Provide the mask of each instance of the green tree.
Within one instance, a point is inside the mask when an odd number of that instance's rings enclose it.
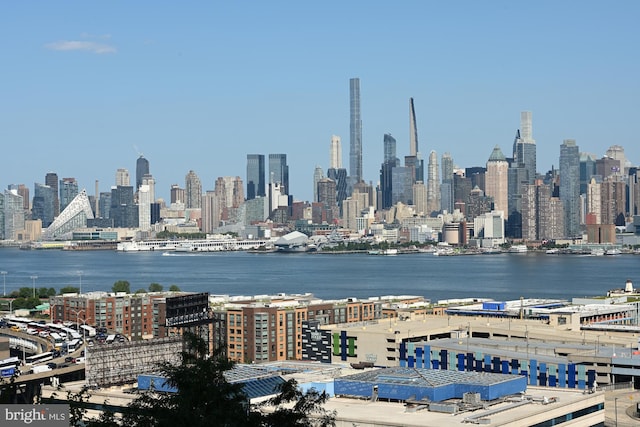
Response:
[[[128,281],[122,280],[118,280],[120,281],[116,281],[112,287],[112,291],[115,293],[121,292],[130,293],[130,284]]]
[[[136,289],[135,294],[137,294],[147,293],[147,290],[143,288],[141,288],[137,290]]]
[[[232,362],[222,356],[207,357],[207,348],[204,341],[191,334],[186,334],[187,351],[182,352],[182,363],[177,366],[163,364],[161,370],[168,379],[168,384],[180,391],[173,393],[159,394],[152,391],[143,394],[134,400],[131,405],[132,411],[124,416],[124,425],[142,427],[153,426],[192,427],[216,425],[221,426],[239,426],[248,425],[246,396],[242,392],[241,384],[229,384],[222,373],[233,367]]]
[[[79,288],[77,287],[71,286],[67,286],[60,289],[60,294],[71,293],[79,293]]]
[[[192,334],[185,334],[186,349],[182,354],[182,363],[176,367],[164,363],[161,369],[170,386],[176,388],[177,392],[161,394],[151,390],[141,395],[133,401],[123,419],[123,425],[135,427],[159,427],[239,426],[274,427],[278,426],[319,427],[335,426],[335,413],[325,411],[322,407],[329,396],[314,390],[303,394],[298,388],[294,379],[281,385],[278,395],[266,402],[254,406],[250,405],[240,383],[229,383],[224,376],[224,372],[233,368],[233,362],[220,355],[209,356],[206,343],[200,338]]]
[[[163,290],[163,286],[161,284],[157,283],[151,283],[148,288],[150,292],[160,292]]]
[[[181,290],[179,286],[174,284],[170,286],[169,291],[174,292],[180,292]]]

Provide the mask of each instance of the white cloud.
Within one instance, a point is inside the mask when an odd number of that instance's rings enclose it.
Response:
[[[48,49],[58,51],[84,51],[99,54],[117,53],[117,49],[113,46],[105,44],[88,41],[56,41],[58,42],[49,43],[44,46]]]

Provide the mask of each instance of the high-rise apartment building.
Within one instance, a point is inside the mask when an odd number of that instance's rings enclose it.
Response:
[[[221,218],[221,209],[219,201],[215,191],[208,191],[203,195],[202,208],[202,224],[201,228],[203,233],[212,233],[219,225]]]
[[[453,212],[454,199],[453,195],[454,187],[453,183],[454,167],[453,160],[449,152],[445,152],[441,158],[442,179],[441,192],[441,209],[450,213]]]
[[[289,179],[289,169],[287,163],[287,158],[286,154],[269,154],[269,184],[279,184],[281,193],[289,195],[290,194]]]
[[[384,162],[390,162],[398,164],[397,154],[397,146],[396,139],[392,135],[388,134],[384,134],[383,138],[384,158]]]
[[[151,228],[151,190],[149,185],[145,184],[141,184],[138,188],[138,228],[142,231],[149,231]]]
[[[321,167],[322,166],[316,165],[315,170],[314,168],[313,183],[313,187],[314,195],[313,200],[314,202],[318,202],[318,184],[324,177],[325,179],[324,173]]]
[[[494,210],[503,212],[503,215],[506,215],[508,211],[508,173],[509,165],[499,146],[496,145],[493,150],[486,164],[485,183],[485,194],[494,199]]]
[[[428,174],[427,177],[427,207],[429,215],[434,212],[440,212],[441,208],[440,189],[439,175],[437,153],[432,150],[429,156],[427,170]]]
[[[136,162],[136,192],[142,184],[143,186],[143,179],[145,175],[149,175],[150,171],[149,166],[149,161],[141,154],[138,158]]]
[[[348,192],[348,176],[346,168],[337,168],[339,169],[330,168],[327,172],[327,178],[333,180],[336,184],[336,201],[341,209],[343,201],[347,198]],[[354,192],[357,185],[357,183],[354,187]]]
[[[236,210],[241,206],[244,201],[243,183],[240,177],[224,176],[226,177],[217,177],[215,184],[215,193],[217,197],[218,204],[221,210],[220,215],[222,220],[233,220],[237,219]]]
[[[574,139],[565,139],[560,148],[560,159],[559,163],[560,183],[560,195],[565,213],[564,217],[565,237],[572,238],[580,235],[580,159],[579,147]]]
[[[247,154],[247,173],[246,171],[247,189],[246,194],[247,200],[251,200],[257,197],[263,197],[266,195],[265,176],[265,156],[262,154]]]
[[[53,188],[47,185],[36,183],[34,185],[34,195],[32,207],[32,219],[40,219],[42,222],[42,227],[45,228],[49,226],[53,221],[55,216],[55,196]]]
[[[342,168],[342,156],[341,137],[334,135],[332,135],[330,145],[330,155],[329,168],[338,169]]]
[[[602,182],[601,187],[601,224],[613,224],[617,226],[625,226],[626,212],[625,208],[627,189],[626,183],[618,176],[614,175],[609,177]]]
[[[63,211],[71,202],[78,194],[79,191],[78,184],[75,178],[62,178],[59,183],[60,199],[60,210]]]
[[[428,214],[427,205],[427,189],[423,182],[417,181],[413,186],[413,205],[414,203],[416,213],[421,214]]]
[[[16,234],[25,229],[25,214],[22,197],[18,194],[17,190],[4,190],[3,220],[3,232],[0,238],[10,240],[16,239]]]
[[[138,209],[134,202],[134,190],[132,186],[116,186],[111,188],[111,200],[110,217],[113,221],[114,227],[129,228],[136,228],[138,225]]]
[[[362,127],[361,112],[360,89],[360,82],[359,78],[351,78],[350,83],[350,167],[349,171],[352,184],[355,184],[363,179],[362,162]]]
[[[186,200],[185,189],[180,187],[176,184],[173,184],[170,189],[170,202],[171,204],[178,203],[186,203]]]
[[[537,166],[536,159],[536,143],[532,133],[532,113],[529,111],[523,111],[521,114],[521,120],[520,131],[515,139],[513,156],[516,167],[522,167],[527,171],[527,175],[526,179],[528,184],[533,184],[536,177],[536,170]]]
[[[129,172],[127,169],[123,168],[119,168],[116,170],[115,181],[115,185],[118,186],[130,186],[130,177]]]
[[[185,209],[197,209],[201,208],[202,194],[202,185],[200,179],[196,173],[192,170],[190,170],[185,177]]]
[[[51,172],[46,174],[45,179],[45,185],[51,187],[54,193],[54,217],[60,213],[60,205],[59,196],[58,189],[59,191],[58,180],[58,176],[55,172]]]

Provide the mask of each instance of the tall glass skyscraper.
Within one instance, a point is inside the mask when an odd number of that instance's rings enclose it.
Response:
[[[360,83],[359,78],[352,78],[350,81],[350,166],[349,172],[352,183],[356,183],[362,180],[362,125],[360,103]]]
[[[149,174],[149,161],[141,154],[139,158],[137,159],[136,164],[136,192],[143,183],[143,177]]]
[[[283,194],[290,195],[289,180],[289,171],[287,163],[286,154],[269,154],[269,184],[275,184],[273,183],[279,184],[284,187]]]
[[[575,237],[580,235],[580,157],[579,148],[576,144],[576,141],[571,139],[565,139],[560,148],[559,172],[560,174],[560,198],[564,207],[564,213],[565,237]]]
[[[60,214],[60,204],[58,192],[58,176],[55,172],[51,172],[46,174],[45,179],[45,185],[49,186],[53,189],[54,195],[54,217]]]
[[[62,212],[71,202],[78,194],[79,190],[78,188],[78,184],[75,178],[64,178],[59,182],[60,200],[60,211]]]
[[[49,226],[53,221],[55,216],[54,213],[54,202],[55,204],[54,190],[49,186],[38,183],[34,183],[34,195],[32,209],[32,219],[40,219],[42,222],[42,227],[45,228]]]
[[[265,188],[265,156],[262,154],[247,154],[247,166],[246,177],[247,187],[246,196],[247,200],[251,200],[257,197],[263,197],[266,195]]]

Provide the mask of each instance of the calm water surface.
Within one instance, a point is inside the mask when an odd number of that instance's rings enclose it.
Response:
[[[415,254],[392,256],[372,256],[365,254],[334,255],[286,254],[256,254],[241,252],[163,255],[159,252],[137,253],[120,253],[113,251],[94,251],[80,252],[53,250],[22,250],[4,247],[0,252],[0,270],[5,272],[7,292],[22,287],[32,287],[32,276],[37,276],[35,288],[47,287],[82,286],[83,291],[108,291],[116,280],[129,280],[132,290],[148,287],[150,283],[161,283],[166,289],[174,283],[186,291],[207,291],[213,294],[246,295],[310,292],[323,299],[354,297],[363,298],[382,295],[421,295],[434,301],[441,299],[475,297],[500,299],[537,298],[565,298],[600,295],[610,289],[623,287],[627,278],[640,288],[640,255],[606,256],[550,255],[535,253],[441,257],[425,254]]]

